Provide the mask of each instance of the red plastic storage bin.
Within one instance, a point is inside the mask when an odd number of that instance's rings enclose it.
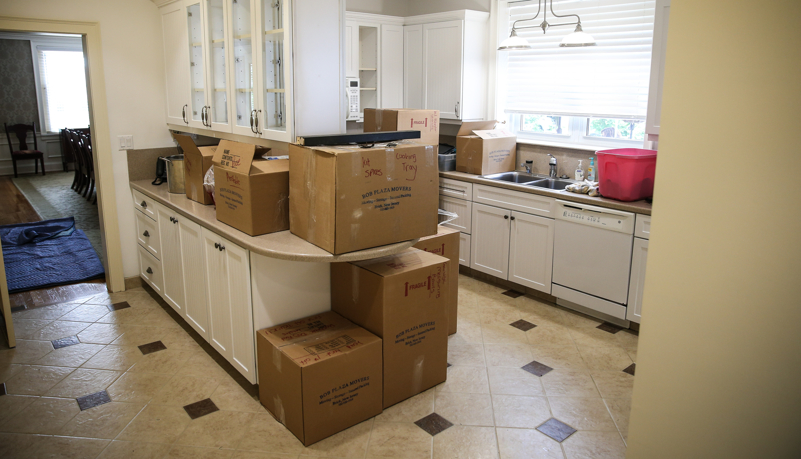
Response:
[[[602,196],[623,201],[634,201],[652,197],[653,193],[657,151],[644,149],[629,148],[597,150],[600,192]]]

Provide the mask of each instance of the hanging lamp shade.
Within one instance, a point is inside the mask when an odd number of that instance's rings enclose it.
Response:
[[[595,46],[596,44],[595,40],[590,34],[583,32],[582,28],[580,24],[578,24],[574,32],[566,36],[561,42],[559,46],[562,47],[572,47]]]
[[[516,30],[513,29],[511,33],[509,38],[505,39],[497,49],[501,51],[510,50],[520,50],[531,49],[531,47],[527,40],[521,37],[517,36]]]

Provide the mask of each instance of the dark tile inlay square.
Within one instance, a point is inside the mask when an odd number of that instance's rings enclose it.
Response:
[[[552,418],[547,421],[538,427],[536,429],[544,434],[561,443],[571,435],[577,431],[568,425],[554,418]]]
[[[434,436],[453,426],[453,423],[452,423],[437,413],[433,413],[415,421],[415,424],[430,435]]]
[[[615,334],[622,330],[623,330],[623,328],[613,324],[606,322],[605,322],[600,325],[595,328],[597,328],[612,334]]]
[[[156,341],[154,342],[138,346],[143,355],[146,355],[155,352],[167,349],[165,345],[160,341]]]
[[[0,396],[8,394],[7,393],[6,384],[4,383],[0,383]]]
[[[213,402],[212,400],[208,398],[197,402],[187,405],[183,407],[192,420],[209,414],[218,411],[219,409]]]
[[[541,377],[554,369],[537,361],[533,361],[520,368],[526,371],[539,377]]]
[[[449,363],[447,363],[447,367],[453,366]]]
[[[630,366],[623,370],[622,371],[631,375],[634,376],[635,374],[636,363],[632,363]]]
[[[110,311],[114,311],[131,307],[127,301],[123,301],[123,302],[116,303],[109,305],[107,305],[107,307]]]
[[[510,324],[509,325],[525,332],[530,330],[536,327],[536,325],[525,320],[521,319]]]
[[[80,397],[76,399],[78,403],[81,410],[86,410],[107,403],[112,402],[106,390],[98,392]]]
[[[513,290],[509,290],[504,292],[503,293],[503,294],[512,298],[517,298],[524,295],[524,293],[517,292]]]
[[[19,312],[27,309],[25,305],[19,305],[21,306],[12,307],[11,310],[12,313]]]
[[[67,337],[51,341],[52,345],[53,345],[54,349],[58,349],[69,346],[79,344],[80,342],[76,335]]]

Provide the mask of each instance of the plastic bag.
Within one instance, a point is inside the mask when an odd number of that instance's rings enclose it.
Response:
[[[458,218],[457,214],[452,212],[446,211],[442,209],[438,209],[438,217],[439,221],[438,225],[442,225],[446,223],[450,222]]]
[[[216,203],[215,198],[214,166],[212,164],[209,168],[204,177],[203,182],[203,187],[205,192],[211,195],[212,199],[212,203]]]

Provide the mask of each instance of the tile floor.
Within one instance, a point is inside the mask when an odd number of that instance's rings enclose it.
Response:
[[[102,294],[68,303],[15,312],[18,348],[0,350],[0,380],[8,394],[0,396],[0,457],[150,458],[173,457],[280,459],[307,457],[363,458],[624,458],[638,337],[625,330],[597,328],[600,322],[524,296],[504,295],[503,289],[460,275],[459,332],[450,338],[448,381],[386,410],[380,415],[307,448],[265,411],[143,288],[116,294]],[[54,350],[54,344],[68,344]]]

